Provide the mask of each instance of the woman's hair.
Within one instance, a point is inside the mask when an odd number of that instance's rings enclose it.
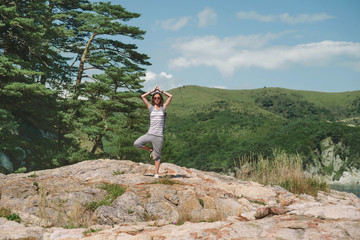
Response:
[[[163,106],[164,102],[163,96],[158,92],[157,92],[153,94],[152,99],[152,100],[151,104],[154,105],[155,105],[154,97],[157,95],[161,96],[160,97],[160,106]]]

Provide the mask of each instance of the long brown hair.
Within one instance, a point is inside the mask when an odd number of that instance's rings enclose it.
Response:
[[[162,107],[164,103],[164,100],[162,95],[158,92],[154,94],[153,94],[152,98],[152,102],[151,103],[153,106],[156,105],[154,99],[154,97],[158,94],[160,97],[160,106]]]

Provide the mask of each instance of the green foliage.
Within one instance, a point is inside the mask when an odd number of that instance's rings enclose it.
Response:
[[[124,171],[113,171],[112,175],[116,176],[117,175],[121,175],[127,173]]]
[[[256,204],[263,205],[267,205],[265,203],[257,200],[254,200],[248,199],[248,201]]]
[[[21,167],[23,168],[19,168],[13,173],[25,173],[27,171],[26,167]]]
[[[0,152],[10,159],[14,170],[24,166],[28,171],[61,166],[86,159],[93,159],[105,154],[103,147],[103,138],[113,139],[114,135],[110,132],[114,130],[116,125],[125,125],[132,112],[137,106],[131,99],[139,96],[144,70],[140,65],[149,65],[147,55],[139,53],[135,44],[125,42],[126,38],[143,40],[144,31],[127,23],[131,20],[141,16],[137,13],[131,13],[120,5],[114,5],[109,2],[101,2],[97,3],[86,0],[62,1],[16,1],[5,1],[0,8]],[[121,151],[115,151],[114,155],[123,157],[129,154],[122,144]],[[117,132],[126,135],[134,131],[131,127]],[[121,121],[117,119],[117,113],[122,115]]]
[[[92,228],[88,229],[89,230],[83,232],[83,234],[84,236],[88,234],[88,233],[92,233],[97,232],[102,230],[102,228],[95,229]]]
[[[107,196],[103,199],[99,201],[95,202],[92,202],[88,204],[87,208],[93,211],[94,211],[100,206],[104,205],[109,206],[117,197],[122,195],[125,192],[126,188],[126,187],[118,185],[119,184],[112,184],[106,183],[100,186],[99,187],[99,188],[106,191],[107,192]]]
[[[29,175],[28,174],[28,178],[35,178],[39,176],[37,175],[36,175],[35,171],[33,174]]]
[[[13,213],[12,214],[10,209],[2,208],[0,210],[0,217],[6,218],[7,220],[19,222],[21,221],[21,219],[18,214]]]
[[[184,166],[210,171],[227,172],[232,169],[238,156],[251,155],[256,158],[263,156],[273,160],[273,149],[281,149],[290,154],[301,154],[304,167],[314,161],[314,151],[321,151],[320,142],[329,136],[336,143],[341,142],[349,151],[336,153],[344,160],[347,156],[346,166],[360,166],[360,127],[356,125],[348,125],[348,122],[341,121],[344,117],[353,116],[352,119],[356,119],[355,111],[350,112],[346,109],[358,101],[358,92],[334,93],[323,93],[272,88],[249,90],[223,90],[192,86],[184,86],[170,91],[175,96],[168,110],[167,123],[162,160]]]
[[[334,120],[334,118],[329,110],[323,107],[319,107],[312,103],[302,99],[301,96],[294,93],[279,92],[275,94],[267,92],[265,94],[260,96],[255,99],[255,102],[259,107],[283,117],[287,119],[302,118],[311,116],[319,119],[323,119]]]
[[[201,206],[204,207],[204,203],[203,199],[199,199],[201,198],[198,199]]]

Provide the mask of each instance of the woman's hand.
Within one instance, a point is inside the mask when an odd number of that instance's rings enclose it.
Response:
[[[154,90],[151,91],[151,93],[152,93],[158,90],[158,85],[156,85],[154,89]]]
[[[157,86],[157,91],[162,92],[164,91],[160,90],[160,89],[157,85],[156,88]]]

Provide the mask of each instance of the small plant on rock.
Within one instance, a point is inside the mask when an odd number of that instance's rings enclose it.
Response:
[[[198,199],[201,206],[204,207],[204,203],[203,199],[199,199],[201,198]]]
[[[99,187],[99,188],[104,190],[107,192],[107,196],[103,199],[99,201],[89,203],[87,207],[89,209],[93,211],[95,211],[99,206],[104,205],[109,206],[117,197],[123,195],[121,194],[125,193],[126,187],[116,184],[115,184],[106,183],[100,186]]]
[[[6,218],[7,220],[19,222],[21,221],[21,219],[19,215],[14,213],[13,212],[12,214],[10,209],[2,208],[0,210],[0,217]]]
[[[180,184],[176,181],[172,180],[168,177],[165,177],[158,180],[154,180],[156,181],[151,182],[151,184],[160,184],[169,185]]]
[[[103,230],[101,228],[97,229],[89,228],[91,229],[87,229],[89,230],[83,232],[84,236],[88,234],[88,233],[92,233],[97,232]]]
[[[116,176],[117,175],[121,175],[127,173],[124,171],[113,171],[112,175]]]
[[[35,172],[32,174],[27,176],[30,178],[34,178],[39,177],[35,174],[37,173]]]

